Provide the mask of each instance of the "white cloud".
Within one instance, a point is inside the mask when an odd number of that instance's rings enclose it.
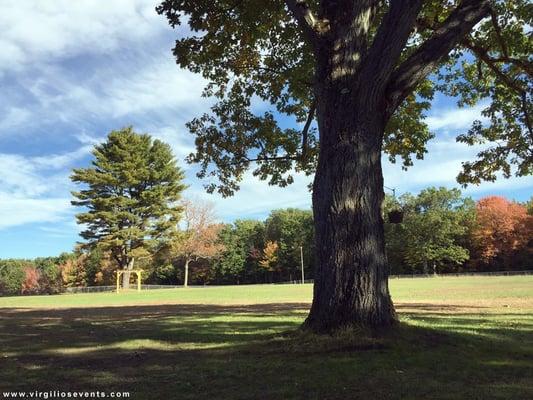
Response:
[[[52,154],[47,156],[31,157],[13,154],[0,154],[0,169],[2,173],[0,177],[0,229],[31,223],[46,222],[58,222],[72,217],[72,206],[70,205],[69,192],[71,185],[68,175],[71,167],[74,162],[86,156],[93,146],[84,145],[73,151],[60,154]]]
[[[92,145],[85,145],[71,152],[62,154],[54,154],[46,156],[41,156],[32,158],[31,161],[37,168],[62,169],[62,168],[70,166],[73,162],[82,158],[88,155],[91,151],[93,147]]]
[[[275,186],[269,186],[267,182],[254,177],[251,172],[247,172],[242,181],[240,190],[236,192],[234,196],[228,198],[224,198],[218,194],[207,194],[198,184],[192,187],[184,194],[188,197],[194,197],[213,202],[215,206],[217,216],[226,221],[232,221],[236,219],[253,218],[262,218],[274,209],[291,207],[300,208],[311,208],[311,193],[308,189],[308,184],[312,181],[313,177],[306,176],[303,174],[294,174],[295,182],[287,188],[282,188]]]
[[[46,63],[52,58],[73,56],[83,53],[111,53],[124,41],[134,42],[144,40],[166,28],[166,22],[153,11],[158,1],[150,0],[116,0],[103,3],[99,0],[62,0],[46,1],[36,0],[14,1],[5,0],[0,2],[1,9],[0,24],[3,28],[0,44],[0,71],[19,70],[31,65]]]
[[[175,127],[167,126],[159,128],[147,126],[143,127],[141,131],[151,134],[155,138],[167,143],[171,146],[173,153],[177,160],[180,167],[185,170],[189,169],[190,165],[185,163],[184,160],[189,154],[195,150],[195,148],[192,137],[184,126],[177,126]]]
[[[30,157],[14,154],[4,154],[0,153],[0,169],[2,173],[0,176],[0,195],[6,194],[18,197],[23,196],[37,196],[56,191],[59,187],[65,187],[69,185],[68,174],[65,168],[71,166],[72,163],[88,155],[93,146],[84,145],[73,151],[60,154],[52,154],[45,156]]]
[[[443,130],[453,130],[466,129],[470,128],[474,120],[487,120],[481,113],[486,106],[487,105],[479,104],[470,108],[458,108],[438,109],[434,111],[432,115],[427,118],[426,122],[432,131]]]
[[[416,192],[425,187],[434,186],[459,187],[456,178],[462,168],[462,162],[475,160],[477,153],[485,147],[481,145],[471,146],[456,142],[453,137],[439,137],[428,144],[428,151],[423,160],[415,160],[414,165],[406,171],[402,170],[400,166],[391,164],[383,157],[385,184],[390,187],[396,187],[398,193],[409,192]],[[470,185],[465,189],[461,189],[465,194],[472,195],[497,191],[510,191],[530,186],[533,187],[533,177],[517,177],[513,176],[508,179],[501,177],[495,182],[484,182],[478,186]]]
[[[0,185],[1,189],[0,193],[21,196],[37,196],[43,194],[48,190],[48,186],[44,179],[38,172],[37,166],[30,160],[20,155],[8,154],[0,154],[0,170],[3,172],[0,176]]]
[[[105,91],[103,107],[111,112],[113,117],[117,117],[129,114],[136,114],[149,111],[157,111],[163,109],[172,109],[177,113],[180,108],[188,110],[188,114],[194,114],[196,110],[203,108],[210,102],[200,97],[206,82],[201,76],[180,69],[166,56],[156,60],[130,77],[116,77],[110,82]]]
[[[10,196],[0,193],[0,229],[4,229],[31,223],[56,222],[60,221],[67,216],[70,208],[70,200],[66,198],[19,198]]]
[[[16,134],[16,128],[24,125],[26,129],[47,124],[54,125],[58,122],[84,127],[96,121],[107,121],[126,118],[140,126],[148,126],[160,129],[170,125],[183,128],[186,121],[208,109],[212,101],[201,97],[201,93],[206,82],[201,76],[179,69],[172,60],[170,54],[153,59],[150,63],[131,67],[127,73],[121,73],[122,66],[117,66],[117,73],[111,73],[105,68],[96,67],[91,76],[81,79],[70,76],[61,68],[56,66],[43,66],[39,71],[38,77],[30,76],[20,77],[19,81],[33,97],[34,102],[28,102],[24,107],[11,107],[4,118],[0,114],[0,135]],[[99,131],[98,135],[108,133]]]

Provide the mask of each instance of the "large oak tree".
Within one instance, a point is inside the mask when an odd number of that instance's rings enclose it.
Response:
[[[497,173],[525,175],[532,172],[533,133],[531,123],[531,40],[532,10],[528,0],[271,0],[164,0],[157,9],[173,27],[185,22],[190,27],[184,37],[177,40],[174,52],[179,66],[202,74],[208,82],[204,94],[219,99],[210,112],[195,119],[187,125],[196,138],[196,151],[188,160],[201,166],[199,176],[219,178],[206,186],[208,190],[230,195],[237,189],[245,171],[252,167],[253,174],[281,186],[292,183],[291,170],[314,174],[313,195],[317,266],[313,303],[305,327],[322,332],[356,324],[385,327],[395,324],[396,318],[388,288],[381,205],[384,197],[381,158],[383,150],[394,161],[399,158],[407,168],[412,162],[412,157],[423,158],[426,143],[433,135],[423,120],[436,90],[457,97],[460,105],[470,106],[482,100],[488,105],[483,112],[488,122],[476,122],[471,130],[457,139],[468,144],[488,143],[479,154],[479,158],[466,163],[458,179],[463,183],[496,179]],[[291,116],[303,126],[301,130],[288,128],[284,114]],[[272,106],[264,112],[265,103]]]

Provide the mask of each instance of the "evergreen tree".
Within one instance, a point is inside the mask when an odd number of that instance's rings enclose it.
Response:
[[[84,189],[72,193],[76,199],[71,204],[87,209],[77,215],[77,223],[86,225],[86,229],[80,235],[86,240],[85,247],[97,248],[110,253],[120,269],[133,269],[135,258],[150,255],[153,248],[157,243],[169,238],[176,229],[181,210],[177,203],[185,186],[182,181],[184,177],[182,170],[177,166],[169,145],[158,140],[153,140],[149,134],[137,134],[129,127],[116,131],[112,131],[104,143],[96,145],[93,151],[92,167],[75,169],[71,177],[74,182],[87,185]],[[129,273],[125,273],[123,280],[124,287],[129,287]]]

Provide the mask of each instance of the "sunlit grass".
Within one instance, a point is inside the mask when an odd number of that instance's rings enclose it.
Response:
[[[212,286],[174,289],[146,290],[141,292],[131,291],[121,293],[67,294],[48,296],[0,297],[0,307],[88,307],[136,304],[216,304],[220,305],[284,303],[306,303],[312,300],[312,285],[269,285]],[[507,298],[514,301],[530,298],[533,288],[533,275],[528,276],[484,277],[447,277],[390,279],[391,294],[394,300],[399,302],[428,301],[490,301]]]

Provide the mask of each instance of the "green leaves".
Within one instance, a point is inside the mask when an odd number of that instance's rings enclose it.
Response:
[[[210,113],[196,118],[187,125],[196,140],[196,151],[188,157],[188,162],[200,164],[199,178],[208,178],[207,189],[227,196],[234,193],[247,170],[274,185],[286,186],[292,182],[292,170],[314,174],[319,150],[319,142],[314,105],[321,101],[320,79],[315,76],[316,69],[325,69],[343,54],[353,61],[354,81],[358,80],[358,67],[369,53],[378,28],[385,23],[390,2],[370,2],[366,13],[364,3],[307,1],[309,8],[320,20],[327,18],[328,33],[322,40],[319,52],[308,43],[303,29],[293,17],[284,1],[233,0],[165,0],[156,8],[159,13],[166,16],[171,26],[188,23],[189,33],[177,41],[173,52],[180,67],[201,74],[208,82],[204,94],[217,100]],[[469,34],[458,37],[452,32],[463,20],[451,23],[449,38],[445,35],[438,41],[447,57],[423,53],[412,71],[401,69],[402,64],[440,31],[447,19],[460,7],[476,11],[475,1],[424,1],[398,60],[392,63],[402,80],[414,82],[405,97],[386,124],[383,148],[393,163],[400,159],[405,169],[424,156],[427,142],[434,137],[423,120],[436,91],[455,97],[460,106],[472,106],[480,102],[489,104],[483,113],[487,122],[477,122],[470,131],[459,136],[458,141],[471,145],[484,143],[477,160],[465,163],[458,180],[464,184],[494,179],[502,171],[504,176],[532,174],[533,162],[532,102],[531,31],[533,16],[532,5],[526,0],[492,1],[492,11]],[[409,79],[420,68],[425,69],[417,79]],[[350,19],[351,7],[357,8],[357,18]],[[307,131],[302,124],[309,118],[313,121]],[[351,43],[355,41],[356,53],[349,55]],[[334,37],[353,29],[357,34]],[[337,110],[347,115],[358,110]],[[352,90],[357,86],[347,83],[345,89]],[[365,13],[369,19],[358,18]],[[447,43],[454,44],[449,52]]]
[[[312,80],[314,64],[308,46],[300,39],[299,28],[287,13],[283,1],[269,1],[250,0],[239,2],[229,1],[165,1],[157,9],[160,14],[165,14],[172,26],[186,19],[192,32],[202,31],[200,35],[191,35],[176,42],[174,53],[179,66],[201,74],[209,81],[203,95],[215,97],[218,101],[212,108],[210,113],[195,119],[187,125],[191,133],[196,136],[196,152],[188,156],[188,162],[200,164],[199,178],[217,178],[206,185],[208,192],[218,191],[225,196],[232,195],[238,188],[244,172],[253,165],[253,174],[275,185],[286,186],[294,181],[289,172],[294,169],[312,173],[316,156],[316,129],[310,129],[308,136],[306,157],[301,157],[302,139],[300,130],[281,128],[273,112],[294,116],[297,122],[305,121],[312,103]],[[264,111],[262,105],[272,105]]]
[[[184,177],[183,172],[177,167],[169,145],[158,140],[154,140],[147,134],[137,134],[130,127],[117,131],[111,131],[106,142],[95,146],[93,153],[93,167],[74,169],[71,178],[74,182],[85,185],[82,190],[72,193],[77,200],[72,201],[72,205],[84,207],[87,211],[77,214],[77,222],[88,226],[81,234],[89,247],[98,247],[104,250],[110,250],[120,266],[124,267],[135,254],[145,254],[145,250],[156,240],[162,240],[176,229],[181,210],[177,203],[185,186],[182,181]]]
[[[529,1],[516,1],[494,2],[490,18],[485,19],[474,32],[461,42],[461,52],[460,67],[450,63],[438,78],[443,83],[437,87],[445,93],[457,97],[460,106],[471,106],[482,100],[489,103],[482,113],[486,121],[475,121],[471,129],[466,133],[458,136],[457,141],[471,145],[483,145],[483,149],[477,154],[477,160],[463,163],[463,170],[458,177],[458,181],[464,185],[471,183],[477,184],[484,180],[494,181],[500,172],[504,177],[529,175],[533,173],[533,97],[533,69],[532,64],[533,44],[531,28],[533,21],[533,7]]]
[[[404,222],[399,226],[386,225],[387,248],[389,257],[392,265],[405,264],[416,271],[435,265],[439,268],[449,268],[460,264],[469,259],[469,252],[465,245],[465,240],[475,217],[475,204],[470,198],[462,198],[460,191],[456,189],[448,190],[444,188],[429,188],[422,191],[415,197],[409,194],[402,195],[399,200],[405,213]],[[389,198],[385,203],[385,210],[395,207]]]

